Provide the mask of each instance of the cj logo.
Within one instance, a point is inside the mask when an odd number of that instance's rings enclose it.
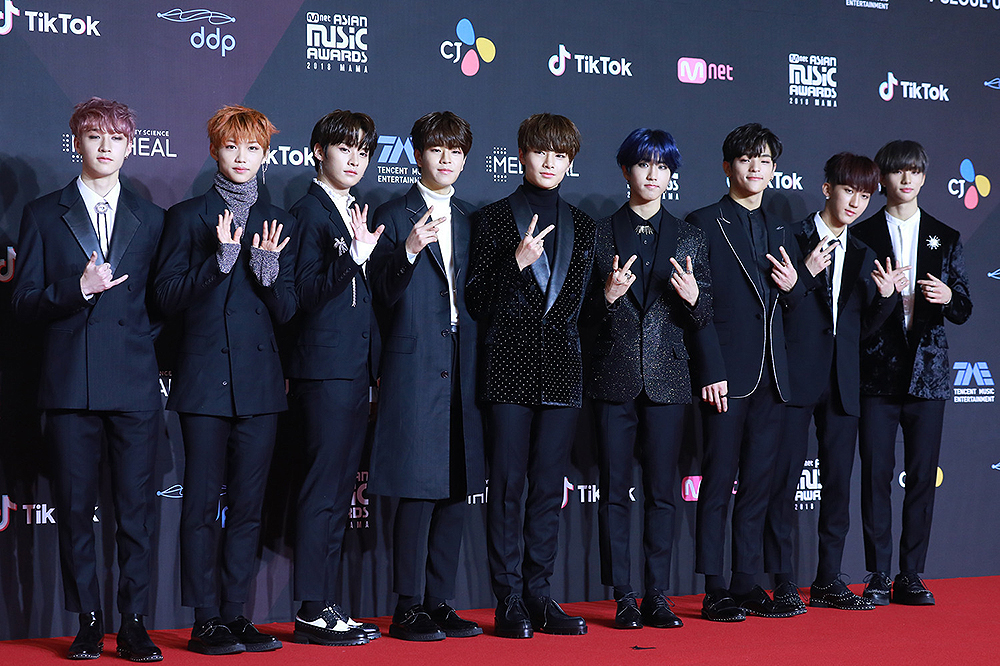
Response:
[[[948,183],[948,190],[950,194],[963,199],[964,206],[969,210],[976,209],[980,198],[988,196],[991,190],[990,180],[985,176],[977,173],[971,160],[967,158],[960,163],[960,173],[961,179],[951,179]]]
[[[468,18],[461,18],[456,27],[456,34],[459,41],[443,41],[439,49],[441,56],[456,63],[461,63],[460,68],[463,74],[470,77],[475,75],[480,70],[480,60],[489,64],[494,60],[496,53],[495,45],[490,39],[483,37],[476,37],[473,25]],[[463,47],[465,52],[463,57]]]
[[[2,14],[2,22],[0,22],[0,35],[7,35],[12,29],[13,25],[12,16],[20,16],[20,10],[14,6],[12,0],[5,0],[4,7]]]
[[[956,361],[953,366],[953,370],[958,371],[956,377],[954,385],[958,387],[970,386],[973,381],[978,386],[994,386],[994,380],[986,362],[981,362],[971,363],[963,361]]]

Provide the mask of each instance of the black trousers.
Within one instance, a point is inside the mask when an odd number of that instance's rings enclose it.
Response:
[[[560,511],[563,493],[563,483],[579,412],[579,408],[492,404],[487,407],[490,450],[489,498],[487,504],[487,550],[494,594],[501,601],[511,594],[520,594],[527,597],[548,597],[557,549]],[[522,496],[527,480],[527,495],[522,508]],[[521,539],[524,544],[523,565],[521,559]]]
[[[819,545],[817,577],[840,574],[845,542],[850,526],[850,487],[858,428],[858,418],[845,412],[838,394],[835,377],[831,376],[830,384],[816,404],[805,406],[786,406],[784,431],[776,460],[771,494],[767,512],[764,537],[765,570],[770,573],[793,574],[795,497],[808,447],[809,424],[815,420],[822,487],[818,525]]]
[[[708,575],[724,575],[726,520],[734,482],[739,480],[732,516],[732,572],[757,575],[761,570],[763,530],[775,459],[782,431],[784,406],[779,397],[768,364],[761,382],[753,394],[745,398],[729,398],[727,412],[718,413],[713,406],[703,403],[704,427],[704,451],[696,519],[696,572]]]
[[[298,503],[294,561],[294,599],[301,601],[339,601],[342,546],[367,430],[369,410],[369,382],[366,378],[349,380],[291,380],[290,396],[293,409],[303,419],[306,469]]]
[[[115,516],[117,521],[116,540],[118,551],[119,578],[117,605],[121,613],[149,614],[149,581],[151,573],[151,543],[155,520],[152,478],[157,445],[164,427],[161,410],[130,412],[107,412],[48,410],[45,414],[45,438],[55,457],[54,472],[54,487],[65,605],[67,611],[78,613],[101,610],[93,518],[99,498],[100,465],[104,440],[106,439]],[[101,511],[102,520],[110,519],[110,511]]]
[[[241,603],[246,601],[258,551],[263,497],[275,440],[277,414],[268,414],[245,417],[223,417],[180,413],[179,417],[185,449],[184,493],[180,528],[182,605],[193,607],[211,607],[223,602]],[[219,497],[224,487],[225,502]]]
[[[894,478],[896,433],[901,426],[903,435],[905,484],[899,552],[900,571],[923,572],[925,564],[930,533],[943,424],[945,401],[891,396],[862,396],[859,445],[862,476],[861,508],[865,547],[866,568],[870,571],[890,572],[892,553],[892,523],[891,490]]]
[[[454,598],[457,572],[467,503],[466,496],[437,500],[428,500],[401,498],[397,506],[393,532],[393,546],[394,592],[401,596],[447,599]],[[421,586],[421,573],[425,583]],[[426,548],[426,558],[421,557]]]
[[[630,518],[632,501],[629,494],[633,478],[633,462],[638,457],[642,471],[643,515],[644,589],[647,594],[659,594],[668,588],[674,531],[677,465],[687,405],[653,404],[644,392],[636,399],[619,404],[595,401],[594,405],[600,469],[600,497],[598,507],[602,584],[616,587],[616,592],[631,593]]]

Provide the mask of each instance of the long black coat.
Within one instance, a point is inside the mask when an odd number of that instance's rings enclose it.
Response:
[[[23,321],[41,324],[44,339],[39,398],[39,408],[105,411],[142,411],[159,409],[161,404],[156,379],[158,372],[154,348],[154,332],[147,309],[151,265],[163,227],[163,211],[125,187],[121,188],[109,255],[105,259],[75,178],[65,187],[29,203],[24,209],[18,242],[13,303],[14,314]],[[98,252],[98,263],[110,262],[115,278],[128,273],[128,280],[86,301],[81,292],[80,279],[93,251]]]
[[[605,280],[612,270],[614,256],[618,255],[622,264],[638,250],[638,240],[629,217],[627,203],[611,216],[597,222],[595,258],[591,282],[590,311],[599,320],[590,372],[586,384],[587,397],[619,404],[637,397],[644,388],[651,401],[662,404],[686,404],[691,402],[692,392],[685,332],[699,330],[708,324],[712,315],[712,290],[705,237],[701,230],[663,211],[650,284],[644,285],[642,271],[633,271],[636,277],[628,292],[611,306],[607,306],[604,294]],[[684,267],[687,255],[692,258],[693,270],[699,289],[699,296],[693,308],[676,293],[670,282],[674,268],[669,260],[673,256]]]
[[[227,417],[273,413],[287,409],[282,371],[274,327],[290,320],[296,308],[292,274],[294,259],[291,243],[280,253],[278,277],[268,289],[260,285],[249,266],[251,240],[266,221],[277,219],[283,226],[283,235],[295,235],[294,220],[284,211],[271,205],[265,188],[260,187],[257,201],[250,209],[239,257],[230,274],[220,273],[216,254],[219,244],[216,232],[218,217],[228,206],[213,186],[206,194],[177,204],[168,210],[156,267],[155,285],[158,304],[168,316],[180,318],[181,340],[167,408],[179,412]]]
[[[453,495],[450,465],[453,339],[450,331],[451,317],[448,285],[439,243],[430,243],[411,265],[406,256],[405,241],[416,222],[427,212],[425,203],[415,184],[404,196],[385,203],[375,211],[373,226],[386,225],[371,261],[376,305],[383,317],[383,341],[378,415],[371,458],[369,492],[380,495],[439,500]],[[468,216],[474,207],[455,197],[451,198],[452,260],[459,326],[459,376],[463,429],[456,439],[464,443],[465,491],[480,492],[484,486],[483,421],[475,400],[477,328],[466,307],[464,281],[467,274],[472,227]]]
[[[799,278],[806,290],[803,300],[784,314],[784,326],[791,387],[790,404],[802,406],[812,405],[818,402],[822,392],[829,384],[832,366],[835,361],[837,386],[842,404],[847,414],[860,417],[860,341],[880,327],[899,300],[895,290],[889,298],[882,298],[871,277],[875,256],[873,251],[856,238],[852,228],[848,232],[838,305],[837,332],[834,336],[831,298],[825,270],[812,277],[803,264],[798,267]],[[793,227],[802,257],[807,256],[820,240],[813,215]]]
[[[527,231],[532,215],[527,199],[519,187],[511,196],[484,207],[477,213],[466,296],[468,311],[480,324],[483,340],[480,357],[481,368],[479,396],[486,402],[537,405],[581,406],[583,393],[582,360],[578,322],[592,267],[596,223],[586,214],[560,199],[559,203],[555,255],[547,290],[543,292],[537,275],[548,266],[544,256],[521,272],[518,268],[514,252]]]
[[[925,279],[927,273],[937,276],[951,288],[953,296],[951,302],[945,306],[928,303],[921,295],[917,286],[911,332],[905,330],[902,298],[885,322],[862,346],[861,392],[865,395],[909,395],[924,399],[945,400],[950,398],[951,368],[944,325],[945,318],[956,324],[963,324],[971,315],[972,307],[959,232],[939,221],[921,209],[917,255],[915,273],[918,279]],[[884,209],[853,227],[852,232],[872,249],[880,260],[894,255]]]

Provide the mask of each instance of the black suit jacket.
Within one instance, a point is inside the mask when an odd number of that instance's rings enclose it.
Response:
[[[836,389],[847,414],[860,417],[860,341],[869,335],[885,321],[898,301],[896,291],[889,298],[882,298],[870,275],[876,255],[848,230],[838,307],[837,332],[834,336],[831,296],[825,270],[812,277],[803,263],[798,266],[798,274],[806,290],[803,300],[793,309],[786,311],[784,318],[785,339],[790,370],[791,404],[802,406],[815,404],[830,383],[832,366],[836,363]],[[802,257],[808,255],[820,240],[813,214],[793,227]]]
[[[921,295],[917,285],[911,331],[906,332],[901,299],[887,320],[862,346],[861,393],[867,395],[910,395],[918,398],[944,400],[950,397],[951,370],[944,324],[945,317],[954,324],[962,324],[970,317],[972,308],[959,233],[921,210],[915,273],[918,279],[925,279],[928,273],[938,277],[952,289],[952,301],[945,306],[928,303]],[[884,209],[853,227],[852,232],[872,249],[880,260],[894,255]]]
[[[229,275],[220,272],[216,255],[219,245],[216,230],[219,215],[228,207],[214,187],[205,194],[177,204],[168,210],[156,271],[156,297],[164,313],[180,320],[181,338],[167,408],[178,412],[228,417],[273,413],[287,409],[284,382],[274,327],[289,320],[296,310],[292,273],[294,257],[289,245],[280,253],[278,277],[270,287],[261,286],[249,266],[251,240],[266,221],[277,219],[283,226],[283,234],[296,238],[295,221],[285,212],[271,204],[266,189],[260,186],[256,203],[250,209],[238,259]]]
[[[450,482],[450,444],[453,438],[464,442],[465,482],[459,492],[480,492],[485,482],[482,417],[475,401],[477,328],[466,307],[464,281],[467,274],[472,227],[468,215],[474,210],[470,203],[451,197],[452,262],[459,326],[459,381],[463,432],[451,434],[452,370],[454,343],[450,332],[451,318],[449,291],[440,245],[432,242],[418,255],[413,265],[407,260],[405,242],[414,225],[428,209],[415,184],[403,197],[394,199],[375,209],[373,225],[386,225],[370,263],[377,306],[383,315],[383,344],[380,368],[379,417],[376,423],[370,469],[369,493],[409,498],[440,499],[455,495]]]
[[[705,232],[713,287],[713,320],[696,334],[694,348],[697,383],[701,387],[725,380],[728,384],[728,396],[738,398],[748,396],[756,389],[764,372],[768,338],[773,362],[774,382],[783,401],[789,399],[789,383],[782,314],[778,310],[779,304],[784,309],[793,307],[805,291],[798,280],[788,295],[780,291],[770,278],[770,271],[763,272],[767,291],[761,293],[748,270],[755,260],[750,239],[739,222],[737,204],[727,194],[717,203],[690,213],[686,220]],[[768,253],[780,258],[779,246],[783,246],[794,262],[799,266],[799,253],[791,230],[783,222],[767,220]]]
[[[345,219],[322,187],[314,182],[310,184],[309,190],[289,211],[296,220],[296,248],[295,285],[300,311],[290,328],[290,348],[287,355],[287,377],[320,380],[368,378],[373,381],[376,375],[380,344],[379,331],[374,314],[370,282],[371,272],[366,276],[350,254],[352,239]]]
[[[625,203],[614,215],[597,222],[595,258],[591,280],[590,311],[599,321],[586,388],[588,397],[609,402],[620,403],[636,398],[644,388],[652,402],[664,404],[685,404],[691,402],[692,393],[685,333],[703,328],[712,318],[712,291],[705,237],[702,231],[663,210],[649,286],[643,284],[642,270],[633,271],[637,278],[626,294],[609,307],[604,296],[605,280],[612,270],[613,256],[618,255],[622,263],[638,251],[638,240]],[[689,306],[676,292],[670,283],[673,267],[669,260],[673,256],[684,267],[687,255],[693,259],[693,270],[699,289],[699,297],[694,307]]]
[[[15,315],[23,321],[41,324],[44,341],[38,406],[44,409],[62,409],[107,411],[141,411],[160,409],[153,330],[147,308],[150,270],[163,227],[163,211],[122,185],[108,257],[105,259],[75,178],[68,186],[29,203],[24,210],[20,230],[13,302]],[[110,262],[115,278],[128,273],[128,280],[86,301],[81,291],[80,278],[93,251],[98,252],[98,263]]]
[[[583,389],[582,364],[578,320],[592,268],[596,224],[587,214],[559,199],[555,255],[552,268],[543,257],[522,271],[517,266],[514,252],[527,230],[533,214],[520,187],[508,197],[484,207],[476,216],[469,275],[466,287],[467,307],[482,329],[480,397],[487,402],[538,405],[581,406]],[[544,277],[546,267],[551,276],[547,281]]]

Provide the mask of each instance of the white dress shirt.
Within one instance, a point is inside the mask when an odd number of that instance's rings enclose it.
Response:
[[[915,294],[917,262],[917,253],[919,238],[920,208],[907,220],[898,219],[886,212],[886,218],[890,237],[894,254],[901,266],[909,265],[910,269],[907,274],[908,284],[906,288],[900,292],[903,301],[905,328],[910,331],[912,323]]]
[[[375,248],[375,244],[361,241],[355,239],[349,210],[355,201],[355,197],[349,193],[345,195],[338,194],[329,185],[314,177],[313,182],[319,185],[327,194],[333,202],[343,218],[352,242],[350,249],[351,256],[358,265],[363,267],[361,271],[365,272],[365,265]]]
[[[121,185],[119,180],[106,195],[102,196],[91,189],[83,182],[82,177],[77,177],[77,185],[88,211],[89,216],[100,243],[106,261],[109,252],[111,237],[113,232],[115,216],[121,190]],[[105,213],[106,219],[106,230],[102,230],[97,208],[102,201],[109,207]]]
[[[833,262],[833,276],[831,288],[831,302],[834,334],[836,336],[838,316],[838,305],[841,291],[844,263],[846,258],[847,228],[844,229],[838,238],[821,217],[820,213],[816,213],[814,219],[817,233],[820,239],[829,238],[831,243],[839,240],[832,253],[831,258]]]

